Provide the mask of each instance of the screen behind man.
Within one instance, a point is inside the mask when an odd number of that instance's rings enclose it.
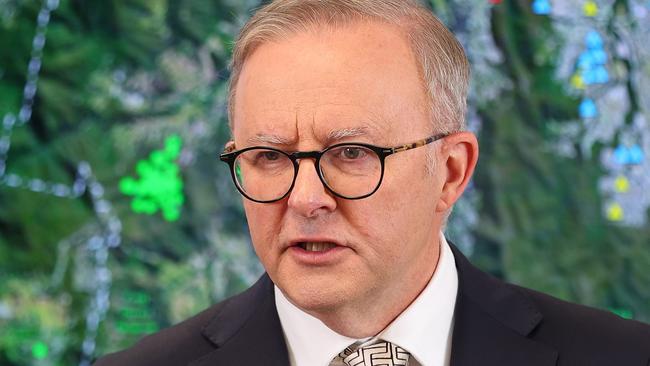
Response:
[[[232,138],[220,158],[230,166],[234,184],[242,195],[252,243],[267,273],[247,292],[227,300],[182,323],[146,338],[132,349],[101,359],[99,365],[496,365],[650,365],[650,331],[647,326],[501,282],[474,268],[441,233],[451,208],[467,186],[479,156],[476,136],[464,130],[469,68],[463,49],[453,35],[426,9],[408,0],[279,0],[261,8],[243,28],[234,48],[229,109]]]

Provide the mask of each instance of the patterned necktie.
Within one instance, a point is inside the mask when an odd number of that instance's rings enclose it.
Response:
[[[348,366],[408,366],[410,354],[404,349],[392,343],[381,340],[379,342],[353,350],[352,348],[348,347],[338,355],[344,364]]]

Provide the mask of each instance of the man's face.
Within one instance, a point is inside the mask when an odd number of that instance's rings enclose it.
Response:
[[[398,296],[412,292],[415,285],[421,289],[433,272],[438,252],[438,236],[442,214],[435,209],[445,177],[427,173],[427,150],[437,148],[435,144],[399,153],[386,158],[384,180],[376,193],[366,199],[348,200],[333,196],[318,179],[313,159],[302,159],[294,188],[283,200],[269,204],[257,203],[244,199],[244,206],[255,251],[273,281],[294,304],[313,314],[323,314],[352,309],[362,309],[383,296]],[[259,145],[275,147],[287,151],[304,151],[321,150],[330,145],[343,142],[362,142],[382,146],[391,146],[413,142],[433,134],[427,111],[427,101],[413,54],[404,38],[396,28],[377,23],[363,23],[336,30],[320,29],[295,35],[283,40],[262,44],[247,60],[238,81],[233,135],[237,149]],[[298,245],[305,242],[324,242],[337,244],[335,248],[320,252],[309,252]]]

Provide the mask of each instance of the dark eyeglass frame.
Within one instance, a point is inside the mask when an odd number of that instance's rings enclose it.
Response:
[[[393,154],[424,146],[451,135],[448,133],[441,133],[410,143],[393,147],[381,147],[364,143],[341,143],[330,146],[320,151],[298,151],[290,153],[276,148],[264,146],[253,146],[239,150],[235,150],[234,144],[230,145],[219,155],[220,160],[228,164],[230,168],[231,177],[237,189],[243,196],[252,201],[259,203],[271,203],[279,201],[285,198],[292,190],[295,184],[299,168],[298,159],[310,158],[315,159],[315,167],[320,180],[326,189],[336,196],[345,199],[354,200],[366,198],[375,193],[379,188],[383,180],[385,165],[385,158]],[[325,153],[332,149],[343,146],[356,146],[366,148],[376,153],[379,158],[381,166],[381,171],[380,178],[376,186],[370,193],[359,196],[350,197],[338,193],[329,186],[324,178],[320,164],[320,160]],[[277,152],[284,155],[289,158],[293,165],[294,169],[294,174],[292,182],[286,193],[279,198],[271,200],[257,200],[247,195],[237,182],[235,170],[235,162],[238,156],[243,153],[255,149],[263,149]]]

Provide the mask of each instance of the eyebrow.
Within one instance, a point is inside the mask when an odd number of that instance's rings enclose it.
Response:
[[[363,126],[361,127],[345,128],[332,130],[328,132],[326,138],[327,144],[346,138],[370,135],[368,127]],[[273,134],[269,134],[259,133],[248,139],[246,142],[253,145],[258,144],[266,144],[283,145],[287,146],[295,144],[295,140]]]
[[[330,131],[327,135],[327,140],[331,142],[331,141],[335,141],[340,140],[345,138],[363,136],[368,135],[368,127],[356,127],[354,128],[346,128],[334,130]]]
[[[294,143],[293,140],[277,135],[271,134],[265,134],[259,133],[254,136],[248,139],[247,142],[251,144],[266,143],[270,144],[283,145],[291,145]]]

